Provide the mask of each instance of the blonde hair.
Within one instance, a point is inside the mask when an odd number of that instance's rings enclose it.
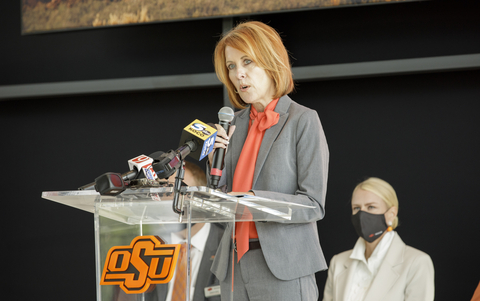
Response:
[[[235,87],[229,78],[229,71],[226,66],[225,49],[228,45],[246,54],[260,67],[264,69],[269,77],[273,80],[275,87],[275,94],[272,99],[275,99],[288,94],[294,90],[294,85],[288,53],[283,43],[279,34],[271,27],[263,23],[256,21],[251,21],[238,24],[237,26],[223,36],[217,44],[214,53],[214,63],[216,74],[219,79],[227,88],[230,101],[234,107],[241,109],[245,108],[246,104],[235,91]]]
[[[379,178],[374,177],[370,177],[357,185],[354,190],[354,193],[358,189],[362,189],[373,193],[381,198],[386,204],[389,209],[394,206],[398,209],[399,207],[398,199],[395,191],[393,187],[387,182]],[[399,220],[398,222],[398,215],[392,223],[392,228],[394,229],[398,226]]]

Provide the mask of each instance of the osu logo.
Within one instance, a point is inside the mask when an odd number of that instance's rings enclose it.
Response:
[[[156,236],[139,236],[134,239],[129,246],[120,246],[112,247],[108,252],[102,275],[100,282],[101,285],[119,285],[127,294],[139,294],[147,291],[152,284],[160,284],[169,282],[173,276],[181,245],[179,244],[165,244],[163,240]]]

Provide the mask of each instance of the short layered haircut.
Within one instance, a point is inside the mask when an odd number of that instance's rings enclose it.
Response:
[[[256,21],[250,21],[239,24],[223,36],[217,44],[214,53],[214,63],[216,74],[219,79],[227,88],[230,101],[235,108],[241,109],[246,108],[247,104],[242,100],[239,94],[235,92],[235,87],[229,78],[229,71],[226,66],[225,49],[228,45],[246,54],[260,67],[264,69],[275,85],[275,93],[272,97],[272,100],[291,93],[294,89],[294,85],[289,56],[280,36],[273,28],[263,23]]]

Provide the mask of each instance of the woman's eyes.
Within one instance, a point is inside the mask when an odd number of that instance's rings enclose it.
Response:
[[[245,64],[243,65],[248,65],[252,63],[253,61],[249,59],[244,59],[243,63]],[[235,64],[228,64],[227,67],[227,69],[232,70],[235,68]]]
[[[375,206],[371,205],[366,208],[369,210],[375,210],[376,208]],[[353,211],[355,212],[360,210],[360,207],[356,207],[352,208]]]

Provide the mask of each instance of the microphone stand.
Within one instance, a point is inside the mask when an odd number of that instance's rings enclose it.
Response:
[[[181,184],[184,178],[185,170],[185,163],[183,159],[181,159],[180,162],[180,166],[177,171],[176,178],[175,176],[174,195],[174,199],[172,204],[172,208],[174,212],[180,215],[179,219],[185,212],[182,210],[183,206],[183,197],[186,193],[186,187],[182,187]],[[180,204],[179,203],[179,197],[180,193],[182,196],[182,200]]]

